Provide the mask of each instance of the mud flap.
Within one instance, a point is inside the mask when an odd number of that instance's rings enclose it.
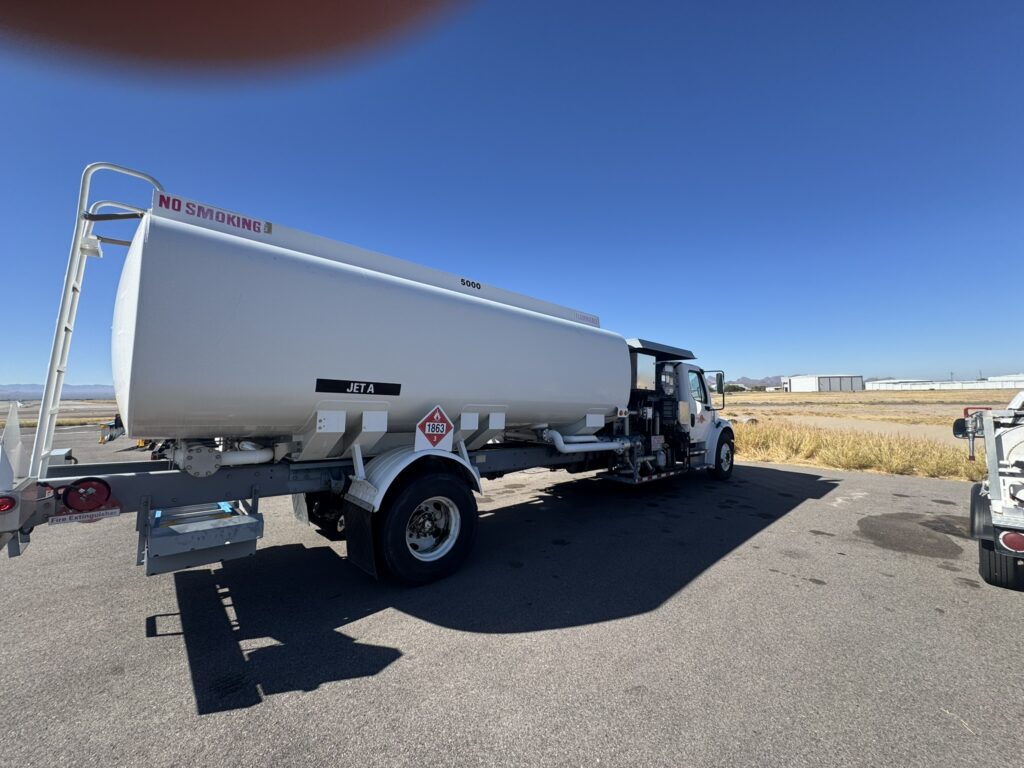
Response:
[[[349,562],[375,578],[379,578],[374,533],[374,524],[373,513],[358,505],[351,502],[344,502],[345,535]]]
[[[305,494],[292,494],[291,498],[293,513],[296,519],[305,524],[309,525],[311,521],[309,520],[308,509]]]

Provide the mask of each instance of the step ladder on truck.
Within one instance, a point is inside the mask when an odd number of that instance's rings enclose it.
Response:
[[[481,481],[533,467],[598,472],[601,478],[638,486],[700,469],[724,481],[733,471],[733,431],[721,414],[725,374],[700,368],[689,350],[605,331],[597,316],[172,195],[150,175],[108,163],[96,163],[83,172],[74,230],[39,418],[31,451],[24,451],[16,407],[12,406],[0,444],[0,542],[12,557],[24,552],[37,525],[90,521],[135,512],[138,562],[150,575],[252,555],[263,532],[260,499],[290,495],[296,518],[347,540],[348,560],[367,572],[417,584],[443,577],[461,565],[473,541]],[[158,446],[147,461],[79,464],[53,443],[86,263],[106,245],[127,246],[114,312],[113,371],[119,410],[126,434]],[[91,178],[100,171],[122,174],[152,186],[150,208],[106,200],[90,202]],[[280,295],[288,314],[253,322],[251,305],[236,297]],[[96,233],[97,223],[136,220],[131,241]],[[357,322],[351,326],[335,309],[341,305]]]

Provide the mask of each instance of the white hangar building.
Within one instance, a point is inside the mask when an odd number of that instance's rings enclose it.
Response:
[[[817,374],[815,375],[801,375],[782,378],[783,390],[789,392],[827,392],[850,391],[861,391],[865,389],[863,375],[839,374],[831,374],[827,375]]]
[[[962,381],[897,379],[868,382],[867,388],[871,390],[911,390],[915,391],[946,390],[997,389],[1024,389],[1024,373],[995,376],[984,379]]]

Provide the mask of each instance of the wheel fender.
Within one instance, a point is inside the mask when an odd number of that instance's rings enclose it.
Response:
[[[429,457],[433,457],[452,462],[454,467],[459,467],[459,473],[470,479],[470,487],[477,492],[483,492],[479,472],[460,454],[434,449],[415,451],[410,447],[401,447],[386,452],[370,460],[366,466],[365,479],[355,479],[346,494],[345,499],[371,512],[379,510],[390,487],[405,471],[415,463]]]
[[[735,442],[734,433],[729,422],[722,421],[718,426],[718,432],[714,444],[714,452],[707,455],[708,462],[713,465],[717,458],[717,453],[720,445],[723,438]]]

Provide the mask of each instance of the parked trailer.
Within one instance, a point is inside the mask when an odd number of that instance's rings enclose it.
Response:
[[[979,573],[988,584],[1024,592],[1024,391],[1020,391],[1011,401],[1006,409],[992,409],[984,407],[968,407],[964,409],[964,417],[955,421],[953,431],[956,437],[969,440],[969,458],[975,461],[975,439],[984,439],[987,476],[984,482],[972,485],[970,500],[970,519],[972,536],[979,541]]]
[[[13,557],[23,553],[35,525],[85,521],[135,512],[138,535],[137,561],[149,575],[251,555],[264,528],[258,502],[265,497],[291,495],[296,516],[331,535],[345,535],[349,560],[369,573],[423,584],[458,568],[473,543],[481,481],[529,468],[597,470],[609,481],[638,485],[701,469],[727,480],[733,467],[733,432],[709,394],[707,374],[715,373],[715,391],[724,399],[724,373],[701,369],[688,350],[604,331],[596,316],[281,226],[170,194],[150,175],[101,162],[85,169],[38,427],[30,455],[23,455],[15,408],[0,442],[0,539]],[[149,462],[67,465],[53,438],[86,261],[110,244],[128,246],[114,308],[112,354],[115,391],[126,434],[157,444]],[[100,170],[134,176],[154,187],[150,208],[89,199],[91,178]],[[138,221],[132,240],[115,240],[95,232],[97,223],[114,219]]]

